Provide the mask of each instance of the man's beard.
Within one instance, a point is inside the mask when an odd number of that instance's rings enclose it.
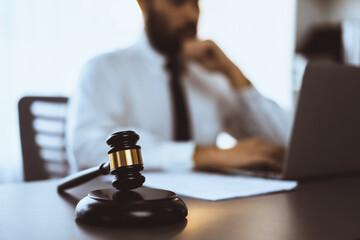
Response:
[[[195,37],[197,32],[197,22],[189,22],[175,32],[171,34],[168,28],[166,19],[162,15],[158,14],[151,9],[148,13],[146,24],[146,29],[149,40],[153,47],[157,50],[163,54],[168,56],[171,55],[177,55],[180,51],[182,43],[184,36],[186,32],[192,32],[193,37]]]

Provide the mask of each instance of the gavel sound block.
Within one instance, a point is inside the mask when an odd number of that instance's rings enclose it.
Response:
[[[58,184],[58,192],[62,192],[66,189],[71,188],[88,181],[98,176],[110,173],[115,176],[112,182],[113,188],[95,190],[91,192],[78,203],[75,210],[76,216],[76,220],[80,222],[93,225],[111,227],[137,227],[165,225],[178,222],[184,221],[187,215],[187,208],[182,199],[177,196],[174,192],[157,189],[141,187],[145,181],[145,177],[140,173],[143,169],[143,163],[141,153],[141,147],[136,144],[140,137],[134,131],[125,131],[111,134],[107,140],[107,144],[111,147],[108,152],[110,161],[102,164],[98,167],[88,169],[65,178]]]

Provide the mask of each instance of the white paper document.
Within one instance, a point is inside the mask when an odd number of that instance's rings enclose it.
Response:
[[[144,186],[172,191],[181,196],[193,197],[196,198],[213,201],[234,198],[245,197],[279,191],[288,191],[295,188],[297,185],[297,181],[288,181],[268,179],[235,175],[225,175],[213,173],[205,173],[188,170],[188,171],[155,172],[150,172],[144,173],[146,179]]]

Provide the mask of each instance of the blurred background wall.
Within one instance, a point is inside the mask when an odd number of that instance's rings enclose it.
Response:
[[[312,28],[316,26],[327,24],[340,24],[343,20],[352,19],[359,19],[360,13],[360,0],[298,0],[297,5],[297,26],[296,37],[297,45],[301,45],[310,33]]]
[[[335,62],[339,64],[346,64],[356,66],[360,66],[360,0],[297,0],[296,34],[296,52],[294,60],[292,89],[295,103],[301,84],[302,76],[307,62],[311,60]]]

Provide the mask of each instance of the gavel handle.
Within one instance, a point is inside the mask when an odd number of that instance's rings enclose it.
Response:
[[[109,174],[110,170],[110,168],[109,163],[104,163],[100,165],[100,166],[87,169],[71,175],[64,178],[60,180],[57,187],[57,192],[61,192],[67,189],[72,188],[79,185],[89,181],[101,175],[105,175]]]

